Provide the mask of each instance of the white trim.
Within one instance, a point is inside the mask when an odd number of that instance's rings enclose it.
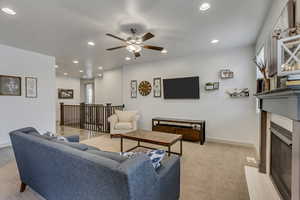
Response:
[[[212,142],[226,144],[238,146],[249,147],[256,149],[254,144],[242,142],[239,141],[227,140],[215,138],[207,138],[208,143],[209,142]]]
[[[281,200],[280,196],[276,188],[267,174],[259,173],[257,168],[246,166],[245,167],[245,172],[247,183],[249,194],[251,200],[264,200],[268,199],[277,200]]]
[[[3,148],[11,146],[11,143],[7,142],[9,143],[0,143],[0,148]]]

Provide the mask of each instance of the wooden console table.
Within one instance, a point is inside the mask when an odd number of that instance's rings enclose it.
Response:
[[[203,145],[205,141],[205,120],[187,120],[183,119],[165,118],[153,118],[152,121],[152,131],[156,131],[170,133],[182,135],[184,140],[199,142],[200,140],[200,144]]]

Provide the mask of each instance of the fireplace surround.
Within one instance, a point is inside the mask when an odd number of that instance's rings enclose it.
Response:
[[[261,117],[260,124],[261,122],[260,130],[260,162],[259,171],[262,173],[269,173],[271,179],[274,184],[278,188],[283,199],[300,200],[300,90],[296,89],[278,89],[268,92],[261,93],[256,95],[260,102]],[[292,130],[291,137],[284,137],[287,135],[281,135],[276,132],[271,123],[271,130],[269,130],[270,124],[270,120],[268,117],[270,113],[282,116],[292,120]],[[280,144],[281,152],[274,148],[273,153],[278,155],[276,156],[273,155],[273,162],[272,160],[272,149],[270,150],[267,144],[269,135],[267,136],[271,131],[271,144],[273,139],[273,144]],[[271,162],[277,164],[277,167],[273,168],[273,175],[271,170],[272,163],[268,163]],[[280,159],[283,160],[290,164],[285,165]],[[280,174],[282,170],[286,174]],[[281,158],[277,156],[281,154]],[[266,158],[271,157],[269,160]],[[280,164],[274,162],[276,162],[282,163]],[[292,175],[289,175],[290,171]]]

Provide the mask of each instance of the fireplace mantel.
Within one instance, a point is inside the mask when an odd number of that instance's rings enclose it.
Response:
[[[265,92],[257,94],[256,93],[256,97],[260,99],[260,109],[264,111],[280,115],[296,121],[300,121],[300,89],[279,89],[268,92]]]
[[[279,89],[268,92],[260,93],[255,95],[260,101],[261,117],[260,124],[261,122],[260,135],[260,172],[266,173],[266,156],[267,152],[266,150],[266,146],[268,127],[267,125],[268,121],[267,113],[272,113],[283,116],[292,120],[293,120],[292,153],[292,200],[299,200],[300,198],[300,142],[300,89]]]

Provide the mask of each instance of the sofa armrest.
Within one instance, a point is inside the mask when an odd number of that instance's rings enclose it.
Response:
[[[160,180],[160,187],[161,195],[160,199],[169,200],[179,199],[180,193],[180,158],[177,156],[172,156],[169,158],[164,159],[161,166],[158,170],[157,172]]]
[[[71,136],[67,136],[66,139],[70,142],[79,143],[80,139],[79,135],[73,135]]]
[[[127,181],[129,192],[130,198],[128,199],[139,199],[148,200],[159,199],[159,180],[157,175],[148,156],[147,156],[143,154],[141,155],[136,156],[138,157],[128,159],[125,161],[120,165],[120,169],[127,177]]]

